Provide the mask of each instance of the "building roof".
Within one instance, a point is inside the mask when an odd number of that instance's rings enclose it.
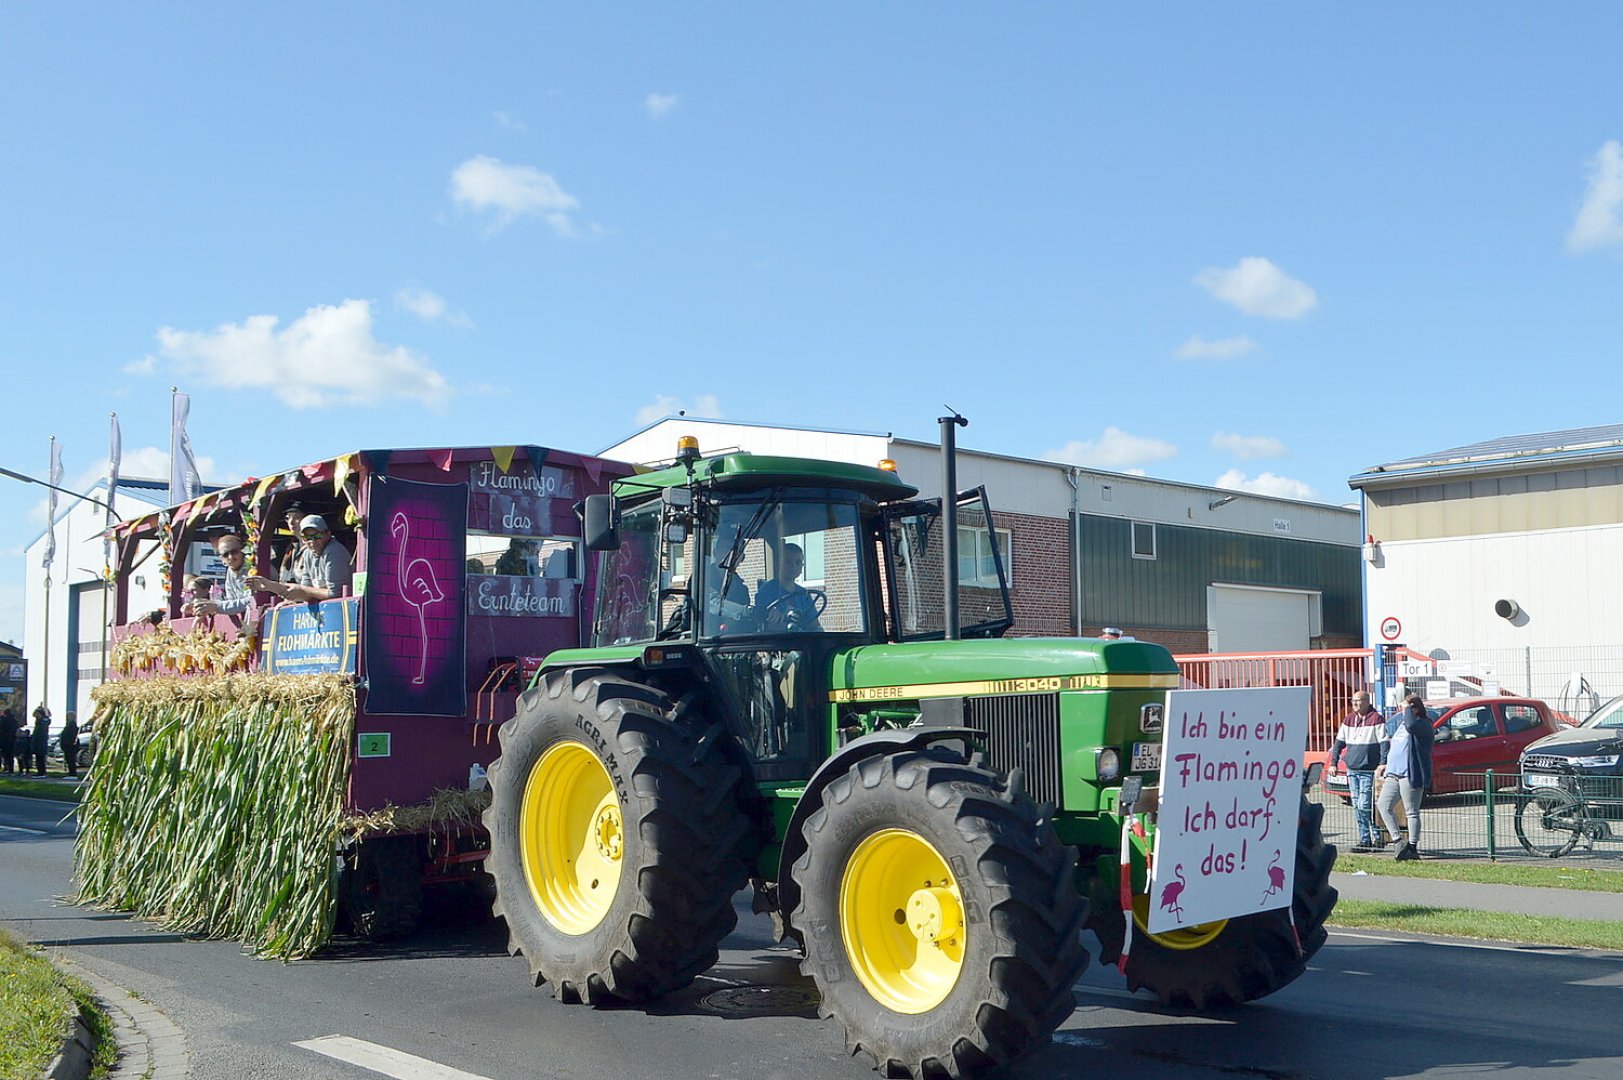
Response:
[[[1623,423],[1559,431],[1509,436],[1404,459],[1372,467],[1349,478],[1350,488],[1387,487],[1434,481],[1464,475],[1542,470],[1568,464],[1623,461]]]

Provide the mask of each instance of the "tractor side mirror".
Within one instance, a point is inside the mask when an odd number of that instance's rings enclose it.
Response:
[[[588,495],[584,500],[582,513],[583,531],[583,541],[586,548],[593,551],[616,550],[620,545],[619,531],[620,515],[618,504],[614,496],[609,494]]]

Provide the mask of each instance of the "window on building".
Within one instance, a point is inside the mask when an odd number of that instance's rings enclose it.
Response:
[[[1156,527],[1155,523],[1132,522],[1132,558],[1154,560],[1157,556]]]
[[[997,588],[998,581],[992,546],[992,534],[996,536],[997,554],[1001,559],[1005,577],[1010,588],[1014,586],[1011,561],[1012,537],[1010,530],[969,527],[958,527],[958,556],[960,584],[964,586]]]

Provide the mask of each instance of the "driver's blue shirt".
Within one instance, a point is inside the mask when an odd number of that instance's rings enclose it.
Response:
[[[775,603],[789,624],[789,629],[820,630],[817,620],[817,609],[814,595],[798,585],[783,586],[776,578],[764,582],[758,586],[755,601],[756,610],[764,614]]]

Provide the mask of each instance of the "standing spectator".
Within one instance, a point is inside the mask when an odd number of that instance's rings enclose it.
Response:
[[[77,764],[79,728],[75,712],[70,710],[66,714],[65,723],[59,735],[59,744],[62,750],[68,776],[77,777]]]
[[[1106,626],[1102,629],[1100,637],[1105,640],[1119,640],[1123,637],[1122,632],[1119,628]]]
[[[50,723],[51,715],[47,706],[42,702],[33,710],[34,724],[32,735],[32,754],[37,775],[45,775],[47,770],[47,760],[50,738]]]
[[[1384,777],[1377,808],[1388,833],[1395,838],[1399,835],[1399,824],[1394,813],[1396,801],[1401,797],[1407,813],[1407,837],[1395,854],[1396,861],[1419,859],[1417,845],[1420,834],[1420,806],[1431,781],[1434,738],[1432,721],[1419,695],[1411,694],[1404,700],[1404,709],[1392,734],[1385,763],[1376,773]]]
[[[0,715],[0,760],[3,764],[3,772],[10,775],[16,771],[16,743],[20,722],[11,708],[6,708]]]
[[[1340,723],[1327,764],[1327,773],[1334,774],[1344,751],[1349,790],[1352,799],[1359,836],[1354,852],[1370,852],[1382,849],[1375,829],[1373,809],[1373,792],[1375,772],[1386,760],[1388,746],[1384,718],[1372,707],[1370,694],[1359,690],[1352,696],[1353,711]]]

